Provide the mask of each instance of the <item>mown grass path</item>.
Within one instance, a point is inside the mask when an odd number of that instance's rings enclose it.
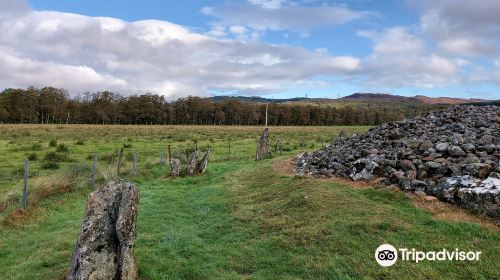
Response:
[[[431,215],[414,207],[409,199],[400,194],[378,189],[355,189],[335,182],[305,178],[296,178],[280,175],[272,170],[272,159],[261,162],[246,161],[211,164],[208,175],[177,179],[162,178],[162,172],[157,168],[136,180],[141,192],[136,253],[141,279],[500,279],[500,232],[468,223],[453,223],[434,219]],[[85,203],[86,193],[81,192],[52,197],[38,205],[37,214],[0,229],[0,279],[52,279],[63,278],[74,246]],[[375,248],[383,243],[429,251],[443,248],[482,251],[481,261],[477,262],[425,262],[419,263],[399,262],[389,268],[380,268],[373,258]]]

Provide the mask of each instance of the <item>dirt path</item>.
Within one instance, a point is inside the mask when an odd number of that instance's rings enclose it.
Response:
[[[456,205],[442,202],[438,200],[429,201],[412,193],[406,192],[405,193],[411,200],[413,205],[430,213],[434,217],[438,219],[454,222],[467,222],[474,223],[486,228],[493,230],[500,231],[500,222],[484,215],[476,215]],[[272,169],[277,173],[284,176],[294,176],[294,172],[293,157],[274,162]],[[334,177],[328,178],[316,178],[322,180],[339,182],[345,185],[355,188],[368,188],[377,187],[377,182],[356,182],[343,178]],[[393,191],[401,192],[398,188]]]

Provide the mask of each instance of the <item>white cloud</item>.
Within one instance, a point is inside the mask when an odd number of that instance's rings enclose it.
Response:
[[[219,7],[205,7],[201,9],[201,13],[218,19],[218,24],[227,26],[240,25],[254,29],[263,31],[268,30],[289,30],[301,33],[307,33],[314,29],[324,27],[333,26],[373,16],[376,13],[363,11],[353,11],[344,6],[325,5],[319,6],[303,6],[295,4],[292,2],[285,5],[286,1],[261,0],[252,0],[247,4],[229,4]]]
[[[410,33],[408,29],[404,27],[393,27],[387,29],[380,33],[372,32],[358,32],[358,35],[370,38],[374,44],[374,51],[368,58],[363,61],[362,66],[365,72],[364,73],[368,77],[366,81],[369,85],[379,85],[399,87],[406,86],[429,88],[451,84],[457,82],[459,69],[457,62],[428,51],[424,41],[416,36]]]
[[[476,55],[497,56],[500,50],[500,43],[498,39],[500,36],[500,17],[497,15],[500,10],[500,1],[496,0],[482,0],[478,1],[462,0],[423,0],[418,3],[423,7],[424,11],[420,21],[421,28],[425,34],[434,40],[443,51],[454,53],[460,55]]]
[[[265,9],[278,9],[282,7],[284,2],[286,2],[283,0],[248,0],[249,3],[259,6]]]
[[[234,25],[236,26],[232,26],[228,29],[233,33],[239,35],[244,34],[248,31],[247,30],[244,26],[238,25]]]
[[[348,56],[335,57],[325,52],[308,51],[304,48],[269,44],[256,41],[241,41],[215,38],[215,31],[221,34],[231,32],[252,37],[245,27],[236,25],[231,28],[215,27],[210,35],[196,33],[184,27],[166,21],[150,20],[127,22],[118,19],[86,16],[57,12],[28,10],[14,9],[18,15],[11,17],[12,11],[0,10],[0,65],[0,87],[56,86],[66,88],[73,92],[81,92],[89,90],[115,90],[126,94],[147,91],[163,94],[170,98],[192,95],[205,95],[214,90],[259,94],[282,91],[298,85],[312,84],[320,77],[327,75],[348,75],[360,70],[360,59]],[[2,6],[6,0],[0,0]]]

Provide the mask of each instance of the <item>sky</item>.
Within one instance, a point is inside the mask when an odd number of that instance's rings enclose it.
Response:
[[[68,89],[71,94],[107,90],[129,95],[149,92],[164,95],[168,100],[188,96],[241,95],[283,98],[308,96],[335,98],[358,92],[377,92],[411,96],[418,95],[500,99],[500,0],[362,0],[340,1],[316,0],[189,0],[177,1],[145,0],[0,0],[0,88],[53,86]]]

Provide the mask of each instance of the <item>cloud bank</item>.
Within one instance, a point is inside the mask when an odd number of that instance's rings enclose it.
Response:
[[[250,0],[244,4],[229,4],[218,7],[204,8],[202,12],[219,20],[210,32],[202,33],[167,21],[147,20],[129,22],[114,18],[86,16],[61,12],[32,10],[23,0],[0,0],[0,87],[52,86],[66,88],[75,93],[90,91],[109,90],[129,94],[148,91],[164,95],[170,99],[191,95],[209,95],[213,93],[227,93],[255,95],[283,92],[292,89],[332,86],[331,81],[343,81],[368,88],[392,88],[405,87],[428,88],[479,83],[500,84],[500,60],[499,55],[500,21],[494,11],[500,10],[499,1],[487,0],[474,4],[468,1],[418,1],[418,6],[422,8],[422,16],[415,26],[396,26],[357,31],[357,35],[365,38],[372,47],[371,53],[363,57],[331,55],[326,49],[310,50],[301,47],[271,44],[261,41],[259,32],[270,30],[306,32],[322,27],[334,26],[370,17],[371,12],[353,11],[345,6],[304,6],[285,0]]]
[[[2,7],[8,7],[0,12],[0,65],[0,87],[52,86],[63,87],[75,92],[91,90],[114,90],[126,93],[148,91],[163,94],[170,98],[192,95],[206,95],[213,91],[232,92],[246,94],[258,94],[283,91],[290,87],[311,83],[319,76],[349,74],[360,69],[360,60],[349,56],[333,56],[323,52],[310,51],[303,48],[262,43],[219,39],[193,32],[186,28],[166,21],[150,20],[127,22],[115,18],[92,17],[66,13],[32,10],[21,1],[1,0]]]

